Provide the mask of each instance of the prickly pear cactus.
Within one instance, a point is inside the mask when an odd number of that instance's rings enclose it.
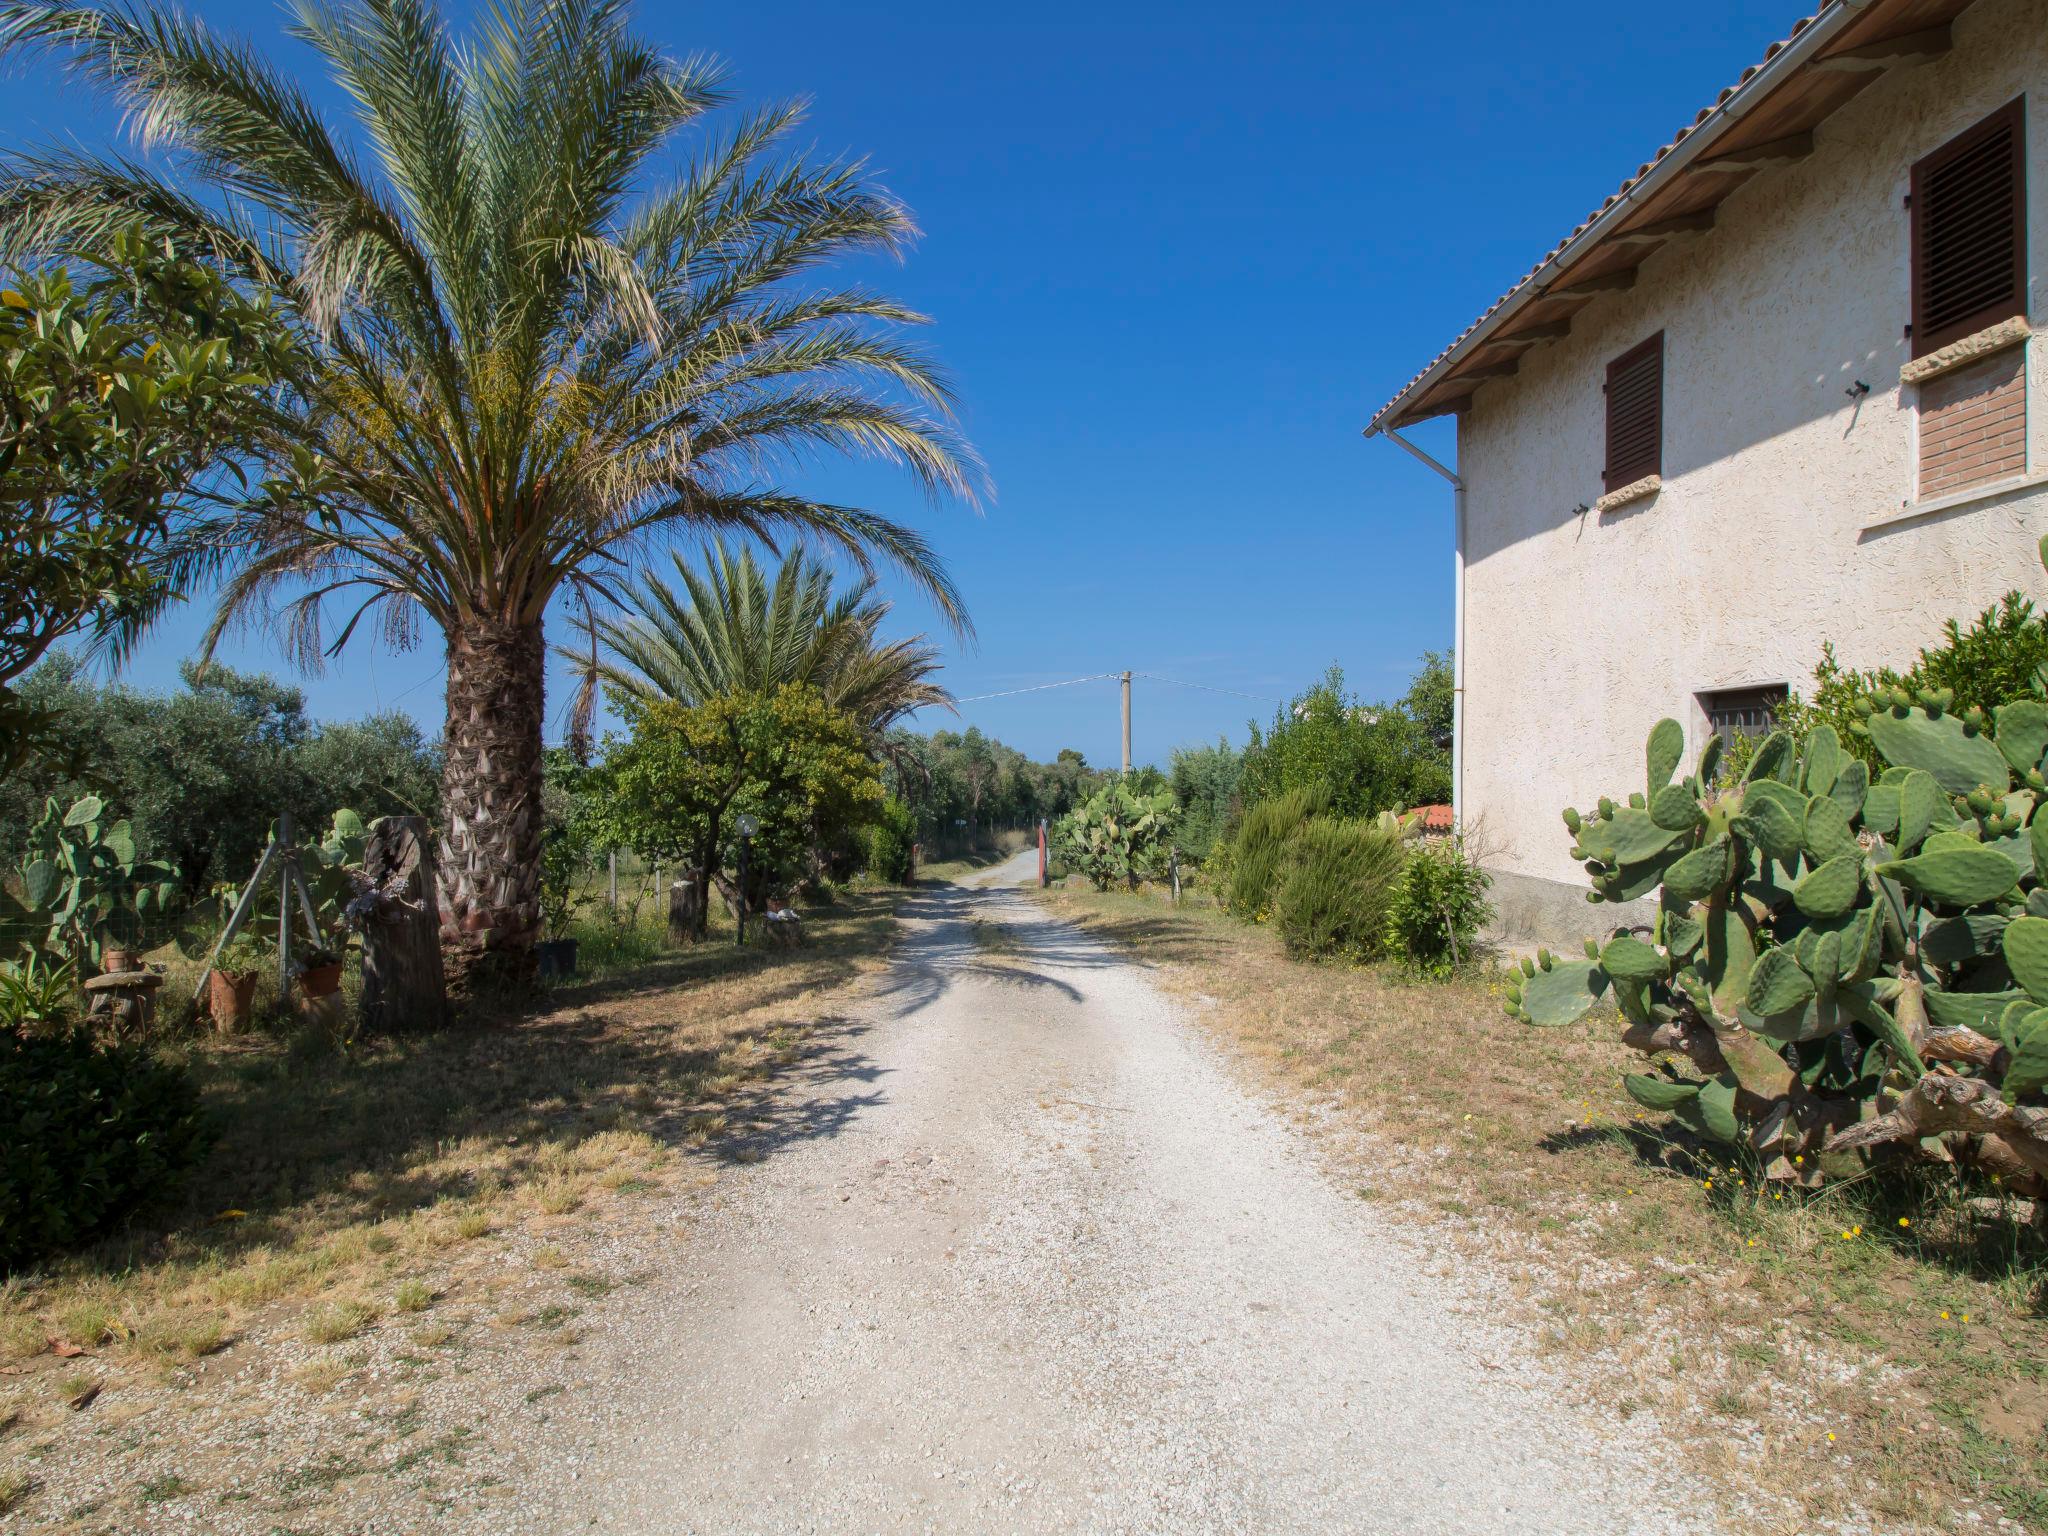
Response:
[[[39,948],[99,968],[105,948],[132,946],[141,939],[147,917],[163,913],[178,891],[179,873],[174,865],[138,859],[132,829],[126,820],[103,825],[104,801],[89,795],[66,807],[53,797],[46,800],[44,815],[30,830],[20,876],[22,912],[10,914],[16,923],[46,928]]]
[[[1780,732],[1763,742],[1739,785],[1713,789],[1720,740],[1710,741],[1693,775],[1677,779],[1683,732],[1669,719],[1650,732],[1643,790],[1563,814],[1598,904],[1658,894],[1655,923],[1588,941],[1584,960],[1538,955],[1510,982],[1507,1011],[1534,1025],[1568,1024],[1608,997],[1626,1020],[1625,1043],[1665,1062],[1660,1073],[1626,1076],[1624,1086],[1644,1108],[1675,1116],[1706,1137],[1752,1149],[1772,1177],[1811,1183],[1858,1168],[1879,1148],[1952,1159],[1997,1173],[2018,1192],[2048,1195],[2048,809],[2048,706],[2032,699],[1957,716],[1942,692],[1865,698],[1862,724],[1887,766],[1875,781],[1826,726],[1797,743]]]

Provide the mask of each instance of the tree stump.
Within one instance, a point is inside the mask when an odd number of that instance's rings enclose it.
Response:
[[[668,922],[670,938],[675,942],[685,944],[694,943],[703,938],[706,932],[706,907],[704,887],[693,872],[686,871],[683,878],[670,885]]]
[[[385,1033],[436,1028],[446,1022],[448,1009],[431,835],[424,817],[385,817],[371,826],[365,850],[361,891],[350,909],[363,934],[361,1022],[364,1032]]]

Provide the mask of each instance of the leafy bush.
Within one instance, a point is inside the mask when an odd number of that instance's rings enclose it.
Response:
[[[1285,868],[1273,896],[1273,921],[1290,953],[1301,957],[1343,956],[1363,961],[1384,954],[1390,901],[1408,853],[1398,829],[1367,821],[1317,817],[1303,823],[1288,841]]]
[[[74,966],[70,960],[57,960],[33,948],[14,961],[0,961],[0,1031],[45,1031],[70,1025],[76,1018],[78,996]]]
[[[1588,944],[1589,959],[1565,961],[1541,952],[1507,993],[1508,1009],[1532,1024],[1569,1023],[1610,992],[1628,1023],[1625,1042],[1651,1056],[1674,1055],[1686,1070],[1625,1077],[1633,1098],[1754,1159],[1763,1177],[1809,1184],[1861,1172],[1878,1153],[1977,1167],[2020,1195],[2048,1194],[2048,842],[2048,703],[2027,698],[2000,706],[1993,721],[1977,708],[1958,716],[1947,693],[1928,690],[1916,705],[1902,688],[1863,698],[1859,726],[1887,765],[1876,780],[1824,724],[1797,746],[1781,731],[1765,739],[1734,789],[1714,791],[1718,737],[1710,740],[1695,775],[1673,783],[1684,739],[1677,721],[1661,720],[1648,738],[1646,789],[1564,817],[1600,902],[1660,893],[1655,925]]]
[[[914,877],[914,850],[916,842],[916,824],[914,815],[901,801],[892,797],[885,801],[867,833],[867,870],[871,879],[898,886],[909,884]]]
[[[9,1153],[0,1160],[0,1273],[10,1272],[52,1253],[88,1242],[171,1190],[204,1154],[210,1141],[194,1086],[183,1071],[134,1044],[99,1045],[84,1030],[39,1037],[0,1035],[0,1122],[9,1126]]]
[[[1291,838],[1304,823],[1328,810],[1329,798],[1327,787],[1316,783],[1250,805],[1229,845],[1222,872],[1225,907],[1238,916],[1257,922],[1270,910],[1274,889],[1282,874]]]
[[[1090,879],[1100,891],[1119,881],[1132,885],[1164,867],[1178,807],[1169,791],[1140,795],[1119,781],[1103,788],[1060,821],[1056,829],[1057,851],[1065,867]]]
[[[1320,786],[1334,815],[1363,816],[1394,808],[1444,802],[1450,798],[1450,730],[1451,666],[1448,657],[1430,653],[1402,701],[1373,703],[1347,690],[1341,670],[1333,666],[1323,680],[1278,710],[1266,732],[1253,725],[1235,790],[1247,807],[1293,790]]]
[[[1211,746],[1174,749],[1171,755],[1169,785],[1183,812],[1175,836],[1183,857],[1207,862],[1218,845],[1225,840],[1226,830],[1237,805],[1237,789],[1243,756],[1222,740]]]
[[[1454,837],[1418,844],[1396,882],[1389,902],[1386,941],[1389,952],[1423,975],[1445,979],[1471,960],[1478,933],[1493,914],[1484,894],[1491,881]]]
[[[1943,642],[1921,650],[1915,663],[1902,674],[1886,667],[1862,672],[1842,665],[1831,643],[1824,644],[1808,693],[1790,693],[1775,713],[1774,724],[1798,741],[1823,724],[1834,730],[1842,745],[1876,775],[1885,765],[1862,727],[1861,701],[1899,686],[1915,697],[1923,690],[1947,692],[1954,711],[1989,710],[2018,698],[2048,696],[2048,621],[2016,590],[1980,614],[1966,631],[1954,618],[1945,622]],[[1762,738],[1753,736],[1733,743],[1718,777],[1724,786],[1738,783]]]

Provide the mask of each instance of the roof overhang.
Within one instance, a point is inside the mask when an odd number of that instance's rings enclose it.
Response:
[[[1950,25],[1974,0],[1830,0],[1661,151],[1371,419],[1366,435],[1464,409],[1485,381],[1513,375],[1528,352],[1568,335],[1574,317],[1606,293],[1633,287],[1640,263],[1669,242],[1706,235],[1720,203],[1756,175],[1811,153],[1814,128],[1894,66],[1924,62],[1948,52]]]

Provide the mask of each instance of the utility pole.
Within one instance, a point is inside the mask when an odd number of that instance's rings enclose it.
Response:
[[[1131,703],[1132,672],[1126,669],[1121,675],[1122,709],[1122,772],[1127,778],[1132,767]]]

